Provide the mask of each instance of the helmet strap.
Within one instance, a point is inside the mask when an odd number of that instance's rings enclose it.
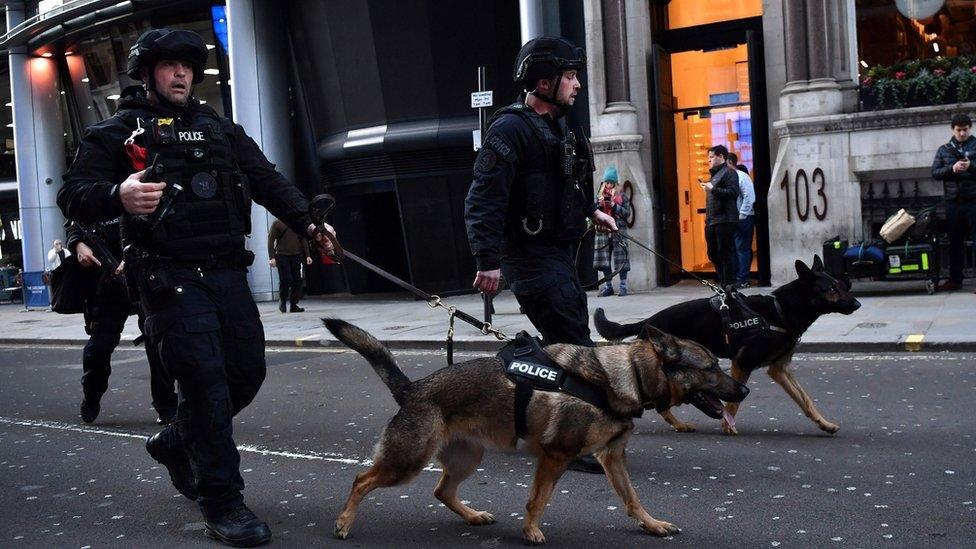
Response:
[[[562,78],[562,72],[559,72],[555,78],[551,97],[547,96],[536,89],[533,90],[529,93],[542,101],[557,107],[557,112],[554,113],[556,118],[563,116],[570,106],[562,103],[561,103],[556,99]]]

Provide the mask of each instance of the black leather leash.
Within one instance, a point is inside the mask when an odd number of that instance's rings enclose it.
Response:
[[[453,365],[453,357],[455,325],[455,317],[463,321],[480,330],[483,335],[493,335],[497,340],[506,341],[510,339],[507,335],[493,327],[490,322],[480,320],[454,306],[443,303],[441,297],[435,294],[430,294],[361,257],[343,248],[332,233],[324,229],[325,217],[335,204],[335,199],[328,194],[317,195],[311,202],[310,209],[311,216],[319,228],[319,232],[333,244],[333,251],[330,257],[337,263],[341,264],[346,258],[406,290],[423,300],[433,309],[444,308],[449,314],[449,326],[446,342],[448,364]]]

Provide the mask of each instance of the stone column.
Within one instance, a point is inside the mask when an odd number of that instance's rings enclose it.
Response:
[[[604,169],[611,165],[617,167],[621,184],[629,180],[634,192],[632,206],[636,213],[635,224],[629,234],[653,248],[655,244],[653,191],[650,178],[650,159],[647,69],[646,61],[650,45],[650,19],[647,3],[639,0],[585,0],[583,5],[586,29],[587,68],[590,86],[589,101],[592,141],[596,165],[595,184],[599,185]],[[634,251],[630,254],[631,270],[628,279],[630,289],[637,291],[653,288],[657,282],[656,262],[651,254]]]
[[[627,48],[626,17],[625,5],[623,0],[602,0],[603,24],[603,36],[606,88],[606,103],[630,103],[630,91]]]
[[[61,176],[65,170],[65,146],[58,85],[58,73],[55,61],[44,57],[30,57],[24,46],[9,50],[9,67],[13,113],[14,135],[20,217],[22,226],[22,253],[25,273],[47,270],[47,253],[55,238],[65,239],[64,218],[56,203],[57,192],[61,185]],[[7,30],[21,23],[25,17],[23,2],[7,2]]]
[[[784,32],[786,59],[786,70],[787,86],[794,82],[806,82],[809,78],[807,47],[805,0],[788,0],[783,2],[784,18]]]
[[[231,0],[227,4],[229,55],[233,112],[235,122],[240,123],[279,171],[292,181],[293,170],[287,74],[287,67],[283,42],[280,38],[285,31],[280,10],[271,3],[251,0]],[[249,271],[249,281],[256,300],[263,301],[277,299],[277,272],[268,263],[267,234],[273,217],[261,206],[254,204],[252,208],[252,232],[247,245],[255,255],[255,260]]]
[[[785,119],[841,113],[843,104],[840,88],[833,76],[828,30],[828,11],[827,0],[785,0],[784,11],[787,83],[781,94],[781,116]]]

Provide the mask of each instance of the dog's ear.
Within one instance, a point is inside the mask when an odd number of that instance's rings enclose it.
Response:
[[[815,279],[815,276],[812,270],[802,261],[798,259],[795,261],[795,265],[796,271],[801,281],[808,283],[812,283]]]
[[[824,272],[824,265],[822,260],[819,255],[815,254],[814,259],[812,266],[812,271],[817,272]]]
[[[655,350],[656,353],[666,362],[673,362],[679,360],[679,345],[673,336],[664,332],[647,322],[645,322],[639,335],[638,338],[649,342]]]

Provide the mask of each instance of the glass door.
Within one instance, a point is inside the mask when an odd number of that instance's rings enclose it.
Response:
[[[698,185],[699,180],[708,180],[710,176],[707,155],[708,148],[721,144],[737,155],[739,164],[743,164],[752,172],[753,168],[752,123],[749,92],[749,71],[747,47],[742,45],[716,51],[692,51],[671,54],[671,73],[673,94],[676,101],[673,116],[675,148],[676,191],[682,266],[693,273],[715,271],[707,256],[704,234],[706,193]]]

